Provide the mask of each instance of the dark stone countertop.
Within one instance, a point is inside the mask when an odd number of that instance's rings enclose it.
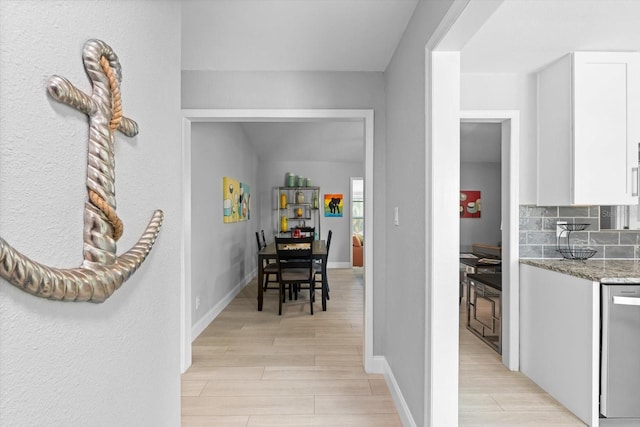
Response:
[[[466,253],[461,253],[460,259],[460,263],[473,267],[494,267],[499,268],[501,265],[501,261],[499,258],[491,256],[484,256],[481,254],[477,254],[465,252]],[[464,255],[469,255],[468,257]]]
[[[488,274],[467,274],[468,279],[476,281],[500,291],[502,290],[501,273],[492,273]]]
[[[553,271],[585,279],[596,282],[615,284],[640,283],[640,260],[588,260],[584,261],[564,259],[520,259],[520,263]]]

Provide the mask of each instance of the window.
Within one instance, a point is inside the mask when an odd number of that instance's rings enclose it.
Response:
[[[364,190],[363,179],[359,178],[353,178],[352,181],[351,214],[352,220],[352,233],[364,235]]]

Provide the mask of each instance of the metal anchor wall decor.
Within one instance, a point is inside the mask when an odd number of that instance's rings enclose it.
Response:
[[[48,80],[48,92],[55,99],[89,115],[89,129],[86,184],[89,198],[85,203],[84,212],[83,252],[84,260],[80,268],[62,269],[45,266],[24,256],[0,237],[0,276],[24,291],[37,296],[54,300],[103,302],[133,274],[146,258],[158,235],[163,219],[162,210],[156,210],[142,236],[130,250],[116,257],[116,242],[124,232],[122,222],[116,213],[114,159],[114,136],[116,129],[131,138],[138,133],[138,124],[122,115],[119,85],[121,78],[121,67],[117,56],[107,44],[99,40],[88,40],[84,47],[83,54],[84,65],[92,84],[92,92],[90,96],[81,91],[63,77],[53,76]]]

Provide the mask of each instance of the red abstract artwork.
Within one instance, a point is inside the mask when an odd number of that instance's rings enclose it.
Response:
[[[464,191],[460,191],[460,218],[481,218],[481,191],[472,191],[466,190]]]

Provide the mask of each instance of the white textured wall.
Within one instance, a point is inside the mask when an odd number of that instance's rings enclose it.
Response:
[[[501,219],[501,164],[497,163],[461,162],[460,183],[461,190],[481,190],[482,210],[480,218],[460,218],[460,246],[462,251],[470,251],[472,243],[482,243],[496,245],[501,239],[500,223]]]
[[[260,228],[265,230],[268,241],[273,241],[273,188],[284,185],[284,176],[288,172],[309,177],[312,181],[312,185],[320,187],[319,199],[321,239],[327,239],[328,230],[332,230],[332,239],[328,262],[333,263],[349,264],[350,260],[352,244],[350,229],[350,177],[364,177],[364,155],[362,163],[334,162],[261,162],[259,170],[259,182],[260,194],[266,195],[259,200],[262,214]],[[343,193],[344,210],[343,217],[325,217],[321,207],[326,193]]]
[[[116,189],[118,214],[124,220],[125,232],[118,244],[118,254],[126,250],[138,239],[156,207],[165,211],[165,221],[155,246],[142,267],[103,304],[55,302],[31,296],[0,278],[0,426],[175,426],[180,424],[179,377],[180,199],[180,3],[168,1],[17,1],[0,0],[0,235],[24,254],[44,264],[65,268],[78,267],[82,261],[83,205],[86,199],[85,180],[88,117],[51,99],[44,88],[51,74],[63,75],[85,92],[91,89],[81,61],[82,47],[88,38],[100,38],[112,46],[123,65],[122,93],[124,114],[139,122],[140,134],[132,139],[116,135]]]
[[[461,110],[520,110],[520,153],[519,172],[520,204],[537,204],[537,187],[537,133],[536,129],[537,115],[536,74],[521,75],[515,74],[468,74],[461,74]]]
[[[191,267],[192,281],[192,325],[194,325],[238,286],[243,284],[256,273],[257,264],[255,232],[258,228],[259,218],[258,184],[256,176],[257,172],[257,158],[239,124],[235,123],[193,123],[191,144],[192,202],[191,224],[192,228],[192,263]],[[250,185],[251,194],[250,199],[251,215],[250,220],[236,223],[223,224],[222,179],[225,175]],[[200,306],[196,311],[195,298],[200,296]]]

